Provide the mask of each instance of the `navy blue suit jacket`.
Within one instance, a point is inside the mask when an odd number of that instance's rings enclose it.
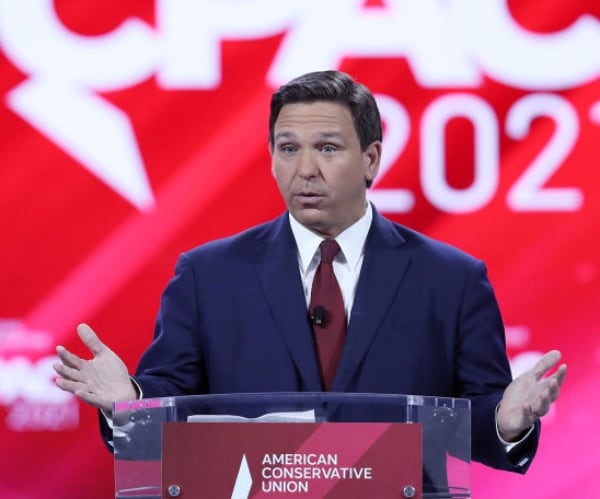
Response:
[[[472,458],[491,466],[516,471],[526,470],[507,454],[496,436],[495,409],[511,377],[506,355],[502,319],[483,263],[448,245],[433,240],[403,226],[388,221],[374,210],[374,218],[366,241],[363,264],[350,317],[346,341],[332,391],[435,395],[470,398],[472,402]],[[228,238],[208,243],[180,256],[175,275],[163,294],[153,342],[142,356],[135,378],[146,397],[155,397],[210,393],[322,391],[308,314],[300,276],[296,246],[287,215]],[[532,457],[537,446],[538,426],[519,453]]]

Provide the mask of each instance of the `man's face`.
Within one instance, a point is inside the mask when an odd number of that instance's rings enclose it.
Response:
[[[350,110],[346,106],[333,102],[320,101],[312,103],[296,103],[283,106],[274,125],[274,144],[272,152],[272,171],[287,207],[296,220],[309,229],[325,237],[334,237],[358,220],[366,211],[366,180],[371,180],[376,176],[379,166],[382,145],[378,140],[369,145],[365,151],[361,151],[359,138],[355,129]]]

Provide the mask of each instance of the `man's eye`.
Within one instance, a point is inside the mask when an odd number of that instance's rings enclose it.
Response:
[[[288,154],[290,154],[296,151],[296,148],[293,146],[289,145],[285,145],[280,148],[280,149],[283,153]]]
[[[332,153],[336,151],[337,150],[335,146],[328,144],[323,146],[322,146],[321,150],[325,153]]]

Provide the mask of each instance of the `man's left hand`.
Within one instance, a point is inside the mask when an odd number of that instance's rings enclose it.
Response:
[[[561,352],[554,350],[547,353],[529,370],[518,377],[506,388],[497,413],[497,424],[500,435],[507,442],[516,441],[522,433],[532,427],[535,422],[549,411],[552,404],[557,398],[562,384],[566,375],[567,365],[563,364],[550,376],[544,378],[545,374],[557,365],[561,357]]]

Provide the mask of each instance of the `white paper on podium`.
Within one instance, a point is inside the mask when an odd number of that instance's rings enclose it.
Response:
[[[295,422],[304,423],[312,423],[316,422],[315,410],[311,409],[312,410],[287,412],[277,412],[269,413],[253,418],[249,418],[233,415],[210,415],[201,414],[188,416],[187,422],[199,422],[203,423],[210,422],[245,422],[252,423],[256,422],[267,423]]]

